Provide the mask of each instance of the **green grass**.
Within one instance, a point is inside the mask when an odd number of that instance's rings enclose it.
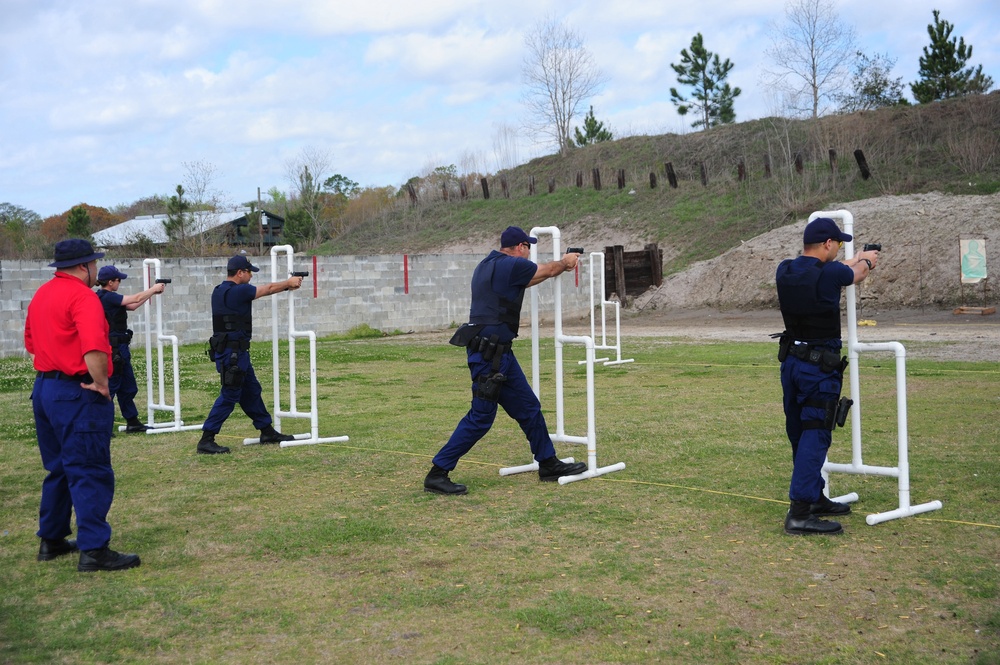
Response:
[[[38,495],[43,473],[34,441],[29,398],[32,373],[25,359],[0,359],[0,476],[0,663],[266,662],[409,663],[1000,663],[1000,519],[1000,465],[993,422],[1000,379],[994,363],[907,362],[912,503],[943,500],[940,511],[868,527],[863,516],[897,507],[896,484],[891,478],[833,475],[832,493],[857,491],[861,498],[839,538],[792,538],[781,532],[790,466],[773,344],[698,344],[679,338],[625,339],[630,365],[596,368],[598,463],[626,462],[625,470],[565,486],[540,482],[530,474],[500,478],[498,468],[530,461],[522,433],[502,412],[492,432],[465,457],[451,477],[470,486],[467,497],[442,497],[422,492],[422,478],[469,403],[464,355],[447,344],[447,330],[435,341],[404,336],[319,340],[320,435],[350,435],[350,442],[284,449],[241,445],[253,426],[238,410],[217,438],[234,449],[228,457],[195,455],[198,432],[115,437],[112,448],[118,485],[111,516],[114,547],[142,555],[142,567],[118,574],[78,574],[73,556],[46,563],[35,562]],[[861,360],[866,464],[895,464],[895,389],[892,362]],[[182,348],[182,410],[186,422],[203,421],[216,395],[218,377],[198,346]],[[566,348],[566,430],[583,433],[585,394],[579,348]],[[554,429],[551,341],[542,344],[542,401]],[[271,406],[271,346],[258,342],[251,352]],[[850,428],[835,432],[832,461],[849,461]],[[308,360],[299,346],[300,409],[308,378]],[[530,344],[519,341],[516,351],[530,372]],[[305,422],[285,419],[283,431],[306,431]],[[558,445],[559,453],[586,457],[580,446]],[[145,376],[140,352],[136,372]]]

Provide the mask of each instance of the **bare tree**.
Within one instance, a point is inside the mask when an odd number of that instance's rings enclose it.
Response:
[[[780,26],[773,24],[769,28],[772,45],[765,53],[772,62],[774,69],[767,69],[762,77],[767,85],[778,88],[787,93],[792,101],[792,109],[797,112],[811,112],[813,119],[820,114],[822,100],[833,100],[844,88],[857,52],[855,29],[841,22],[834,9],[834,0],[789,0],[785,9],[785,22]]]
[[[495,123],[492,141],[496,171],[513,169],[520,164],[518,148],[518,132],[516,128],[506,123]]]
[[[566,154],[572,146],[570,131],[573,120],[584,101],[596,93],[606,80],[586,48],[582,36],[563,23],[549,17],[537,24],[525,37],[527,52],[522,65],[522,77],[525,87],[522,98],[530,113],[526,123],[532,133],[546,135],[557,145],[561,154]]]
[[[179,220],[181,240],[179,246],[181,251],[201,254],[205,252],[209,238],[205,231],[217,225],[218,213],[229,207],[221,190],[213,187],[220,173],[213,163],[202,160],[192,162],[182,162],[185,172],[182,180],[184,187],[178,186],[178,197],[176,205],[180,203],[182,195],[186,194],[188,199],[177,214]],[[187,229],[183,221],[186,210],[188,216]],[[196,224],[196,217],[191,213],[196,213],[199,220]],[[189,236],[185,238],[185,230]]]
[[[185,192],[188,196],[191,204],[197,208],[207,207],[213,209],[220,205],[223,197],[222,193],[212,186],[220,174],[214,164],[200,160],[192,162],[182,162],[185,171],[183,182]]]
[[[318,242],[324,241],[324,230],[322,187],[331,168],[331,157],[329,151],[312,147],[304,147],[296,158],[288,160],[285,165],[286,176],[297,199],[297,205],[292,205],[297,217],[304,217],[311,228],[298,230],[303,239],[310,238]]]

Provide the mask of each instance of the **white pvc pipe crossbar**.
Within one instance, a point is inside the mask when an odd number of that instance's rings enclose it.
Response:
[[[319,437],[317,386],[316,336],[314,331],[297,330],[295,323],[294,291],[290,290],[286,294],[288,309],[287,313],[289,354],[289,410],[282,410],[281,403],[279,349],[279,301],[281,294],[272,295],[272,351],[274,414],[274,427],[280,431],[281,417],[309,419],[311,432],[293,435],[295,440],[280,442],[281,448],[321,443],[349,441],[349,436]],[[299,410],[297,404],[296,355],[296,339],[305,338],[309,340],[310,376],[310,407],[308,411]],[[287,261],[287,276],[292,276],[294,251],[291,245],[272,246],[270,251],[271,259],[271,274],[272,282],[278,281],[278,271],[279,255],[284,254]],[[244,445],[260,444],[260,438],[244,438]]]
[[[603,252],[593,252],[589,254],[590,260],[590,318],[591,338],[595,340],[595,350],[615,350],[617,359],[611,361],[609,357],[595,359],[595,362],[601,363],[605,366],[610,366],[634,362],[634,358],[622,359],[621,352],[620,311],[620,302],[607,300],[605,269],[605,256]],[[607,343],[606,330],[606,305],[614,306],[615,318],[615,341],[613,345]],[[595,281],[599,274],[599,285],[601,321],[600,344],[596,343],[597,339],[595,332],[595,295],[597,288]],[[578,364],[585,364],[586,360],[578,361]],[[599,267],[594,264],[599,261]]]
[[[943,504],[937,500],[915,506],[910,505],[905,355],[905,348],[898,342],[864,343],[858,341],[856,303],[856,287],[852,284],[846,288],[848,328],[848,349],[850,392],[853,405],[850,412],[852,431],[852,460],[850,464],[831,463],[827,460],[823,467],[824,478],[830,472],[881,475],[898,478],[899,505],[897,509],[867,516],[866,521],[869,525],[941,509]],[[860,380],[857,360],[860,352],[893,351],[896,361],[896,376],[898,459],[896,468],[866,465],[862,459]],[[840,219],[845,233],[854,235],[854,216],[847,210],[814,212],[809,218],[809,222],[820,217]],[[849,259],[854,257],[854,240],[845,243],[845,258]],[[852,493],[838,500],[857,500],[857,493]]]
[[[561,279],[552,280],[554,284],[555,379],[556,389],[556,432],[549,435],[553,441],[583,444],[587,444],[588,468],[584,473],[559,478],[559,483],[563,484],[595,477],[623,469],[626,464],[620,463],[604,467],[597,466],[594,381],[595,346],[593,338],[585,336],[571,336],[562,333]],[[572,436],[565,433],[563,399],[563,344],[583,344],[586,348],[587,424],[587,436]],[[540,398],[539,379],[539,325],[537,288],[531,288],[532,367],[532,388],[536,396]],[[555,227],[534,227],[529,235],[536,238],[543,234],[552,236],[553,260],[561,260],[560,231]],[[501,469],[499,474],[508,475],[524,471],[537,470],[538,466],[535,462],[524,466]],[[533,262],[538,263],[537,245],[532,243],[530,257]]]
[[[164,335],[163,327],[162,301],[165,295],[160,295],[143,305],[145,328],[147,391],[147,404],[148,414],[146,434],[152,434],[201,429],[202,424],[192,425],[185,425],[181,419],[180,410],[180,388],[178,350],[178,338],[173,335]],[[161,278],[161,263],[159,259],[144,259],[143,264],[143,291],[148,289]],[[166,404],[164,342],[170,342],[172,350],[173,404]],[[151,312],[155,308],[155,327],[157,378],[156,384],[158,389],[154,397],[153,364],[153,336],[154,322],[151,322]],[[155,411],[168,411],[173,413],[173,421],[155,423]],[[125,431],[126,426],[120,426],[118,431]],[[153,276],[151,281],[149,266],[153,271]]]

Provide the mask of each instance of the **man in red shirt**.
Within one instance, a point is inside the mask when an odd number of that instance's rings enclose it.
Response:
[[[100,301],[92,289],[97,277],[96,260],[104,256],[86,240],[72,239],[56,243],[53,263],[48,265],[57,269],[54,278],[40,287],[29,304],[24,333],[25,347],[32,356],[37,375],[31,396],[41,460],[49,475],[43,480],[38,535],[41,539],[38,561],[45,561],[79,550],[78,571],[123,570],[141,565],[136,554],[121,554],[108,548],[112,530],[106,519],[113,499],[115,479],[111,464],[110,445],[114,414],[108,386],[110,358],[109,330]],[[72,510],[76,512],[78,540],[68,540]]]

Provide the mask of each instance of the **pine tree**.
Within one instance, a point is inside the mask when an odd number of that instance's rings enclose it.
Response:
[[[173,240],[185,240],[188,234],[189,218],[188,212],[190,209],[191,205],[184,197],[185,191],[181,185],[178,185],[176,189],[177,194],[171,196],[167,204],[168,215],[163,224],[168,236]]]
[[[72,208],[69,213],[67,221],[67,232],[69,237],[73,238],[90,239],[91,235],[91,222],[89,214],[83,204]]]
[[[612,140],[613,136],[611,132],[604,128],[604,123],[597,120],[594,115],[593,107],[591,104],[588,114],[585,116],[583,126],[584,131],[582,133],[579,127],[575,128],[575,137],[576,145],[581,147],[592,144]]]
[[[693,109],[700,115],[699,119],[692,123],[692,127],[710,128],[722,124],[729,124],[735,122],[736,115],[733,106],[735,98],[741,94],[741,88],[731,88],[725,80],[734,65],[727,59],[721,62],[718,55],[709,51],[704,47],[702,34],[698,33],[692,40],[690,51],[681,49],[681,65],[671,63],[672,68],[677,74],[679,83],[693,88],[692,98],[690,102],[674,88],[670,89],[672,102],[677,106],[678,113],[683,116]]]
[[[963,38],[951,37],[955,25],[949,22],[941,20],[939,10],[933,10],[934,24],[927,27],[931,41],[930,45],[923,48],[923,55],[919,60],[920,65],[919,74],[921,79],[909,85],[915,98],[920,104],[970,94],[987,92],[993,85],[992,78],[982,73],[982,66],[965,68],[966,63],[972,56],[972,45],[966,46]]]

